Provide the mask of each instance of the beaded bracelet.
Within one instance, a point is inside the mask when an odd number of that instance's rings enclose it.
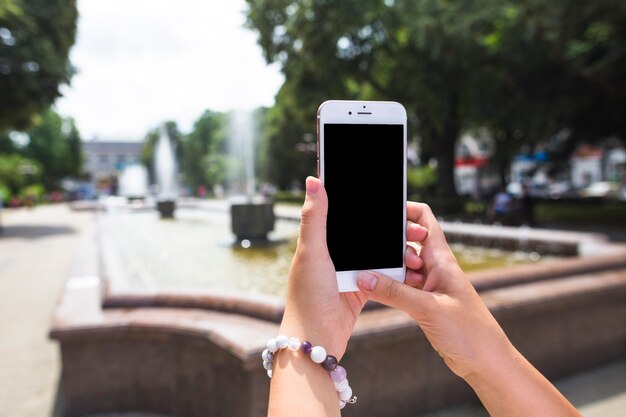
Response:
[[[329,372],[339,396],[339,408],[343,409],[347,403],[352,404],[357,401],[357,397],[352,395],[352,390],[348,382],[346,370],[341,366],[339,366],[336,357],[327,354],[326,350],[320,346],[312,346],[311,342],[305,341],[301,342],[297,337],[293,337],[289,338],[284,335],[280,335],[275,338],[269,339],[266,345],[267,348],[262,352],[263,366],[266,369],[268,377],[272,378],[272,361],[276,353],[280,350],[287,348],[293,352],[300,350],[308,355],[314,363],[322,364],[320,365]]]

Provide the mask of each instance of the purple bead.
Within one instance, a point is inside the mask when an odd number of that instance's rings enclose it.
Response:
[[[312,344],[308,341],[303,341],[301,344],[301,350],[305,353],[309,355],[312,349]]]
[[[338,364],[337,358],[331,355],[327,355],[325,359],[321,364],[324,369],[330,372],[336,369]]]
[[[345,369],[341,366],[337,366],[335,369],[330,372],[330,375],[333,381],[338,382],[342,381],[342,380],[346,379],[347,375],[347,373]]]

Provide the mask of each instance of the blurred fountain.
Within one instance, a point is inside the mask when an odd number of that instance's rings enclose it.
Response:
[[[174,146],[165,128],[162,126],[156,145],[154,156],[154,166],[158,188],[157,203],[157,208],[162,218],[173,218],[176,205],[176,198],[178,189],[176,180],[177,170]]]
[[[254,144],[255,133],[254,122],[254,115],[252,111],[236,111],[231,116],[229,134],[229,151],[234,161],[242,161],[243,165],[231,170],[229,179],[231,186],[239,189],[239,195],[232,196],[230,209],[231,217],[231,229],[241,246],[247,248],[254,244],[263,244],[268,242],[268,233],[274,229],[274,221],[273,202],[256,194],[256,181],[254,171],[254,161],[255,157]]]

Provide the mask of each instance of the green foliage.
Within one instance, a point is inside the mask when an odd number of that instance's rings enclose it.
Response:
[[[43,185],[50,191],[59,188],[61,180],[68,177],[78,178],[82,172],[82,143],[77,129],[74,122],[71,118],[63,118],[52,109],[48,109],[36,119],[34,126],[29,132],[29,142],[22,151],[26,157],[37,162],[41,167]]]
[[[284,98],[283,111],[297,113],[290,121],[312,125],[316,107],[327,98],[351,98],[401,101],[407,108],[410,118],[424,142],[423,147],[438,158],[439,192],[454,195],[453,168],[453,148],[461,128],[466,88],[480,88],[474,81],[476,69],[481,68],[484,48],[479,42],[498,13],[483,2],[399,1],[385,3],[377,0],[347,0],[340,3],[319,0],[305,3],[270,0],[260,2],[249,0],[249,24],[259,31],[259,41],[269,61],[280,61],[287,80],[277,99],[277,107]]]
[[[182,140],[182,158],[181,169],[186,183],[195,191],[201,184],[211,189],[215,184],[222,184],[226,178],[226,161],[224,155],[224,145],[226,133],[226,118],[224,114],[206,110],[194,124],[193,131]]]
[[[485,74],[493,83],[486,83],[487,89],[474,98],[483,104],[473,107],[470,112],[474,121],[490,127],[497,139],[496,156],[508,163],[511,156],[524,144],[533,144],[546,139],[565,128],[569,130],[574,140],[595,141],[614,135],[623,138],[626,134],[626,121],[622,116],[626,111],[626,82],[622,74],[626,71],[626,10],[621,2],[613,0],[601,0],[582,5],[572,1],[541,2],[537,0],[511,2],[508,10],[515,10],[496,23],[488,37],[499,40],[488,48],[493,64],[489,74]]]
[[[524,143],[542,142],[564,128],[571,131],[573,137],[592,140],[610,135],[626,136],[626,79],[626,9],[619,0],[600,0],[585,4],[564,0],[549,2],[534,0],[443,1],[439,0],[348,0],[342,1],[248,0],[248,25],[258,31],[260,44],[268,61],[281,63],[286,80],[277,97],[276,106],[270,113],[269,151],[277,155],[272,178],[280,180],[281,188],[287,184],[285,171],[291,171],[294,159],[289,153],[305,132],[312,132],[316,106],[328,98],[398,100],[407,107],[411,129],[422,141],[423,159],[437,158],[438,194],[440,198],[454,197],[454,145],[461,132],[476,127],[488,127],[497,139],[496,152],[498,165],[505,166]]]
[[[0,181],[0,202],[2,206],[7,204],[6,203],[10,200],[12,194],[11,193],[10,189]]]
[[[409,168],[407,171],[407,185],[410,192],[415,192],[420,195],[426,192],[431,192],[437,182],[437,173],[431,166],[424,166],[417,168]]]
[[[3,154],[8,154],[17,152],[17,149],[13,141],[7,132],[0,132],[0,154],[5,153]]]
[[[181,171],[183,183],[191,188],[194,193],[201,185],[205,186],[210,190],[216,185],[225,183],[228,171],[236,160],[232,161],[226,154],[225,141],[228,125],[228,114],[206,110],[196,121],[191,132],[186,135],[179,131],[176,123],[171,121],[164,123],[163,127],[169,137],[173,140],[175,149],[176,159]],[[152,129],[147,133],[142,150],[141,157],[142,162],[148,169],[152,181],[154,181],[154,152],[162,127]]]
[[[75,41],[77,14],[76,0],[0,0],[0,130],[9,129],[25,130],[32,125],[34,115],[49,107],[60,94],[59,85],[68,83],[74,72],[68,58],[69,50]]]
[[[229,161],[227,156],[220,152],[213,152],[205,155],[202,159],[202,166],[206,169],[203,173],[204,179],[205,179],[204,184],[211,190],[212,187],[216,185],[223,185],[227,179],[228,165]]]
[[[32,184],[25,187],[20,190],[19,195],[22,201],[27,201],[30,203],[34,203],[41,202],[45,194],[45,189],[43,185],[39,183],[35,184]]]
[[[626,219],[626,204],[619,202],[610,202],[598,203],[598,201],[592,201],[586,204],[582,202],[573,203],[571,202],[563,202],[558,200],[552,201],[544,201],[538,201],[535,207],[535,216],[538,224],[546,223],[561,224],[572,224],[583,228],[587,225],[592,224],[596,226],[600,225],[613,228],[626,229],[626,224],[623,220]]]
[[[279,191],[278,190],[274,196],[274,200],[277,202],[295,205],[302,206],[303,202],[304,202],[305,196],[304,192]]]
[[[475,218],[479,218],[484,216],[487,210],[487,203],[480,201],[466,201],[464,205],[464,212],[470,216]]]
[[[39,164],[31,160],[25,158],[19,154],[4,154],[0,153],[0,184],[8,190],[5,199],[10,195],[17,193],[23,186],[39,179],[42,171]]]
[[[316,153],[302,149],[301,144],[315,142],[315,123],[314,116],[306,123],[296,121],[303,115],[298,113],[297,108],[289,104],[291,101],[284,85],[277,97],[276,106],[265,114],[265,128],[260,151],[264,158],[261,162],[261,178],[277,185],[278,189],[290,189],[295,186],[303,187],[306,176],[316,174]]]

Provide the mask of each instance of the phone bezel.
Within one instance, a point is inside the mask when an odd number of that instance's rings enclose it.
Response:
[[[317,113],[317,170],[319,179],[324,183],[324,124],[330,123],[353,124],[403,124],[403,203],[405,208],[407,199],[406,190],[407,164],[406,160],[407,150],[407,114],[405,108],[400,103],[388,101],[359,101],[329,100],[321,104]],[[336,271],[338,288],[339,292],[349,292],[358,291],[356,280],[361,270]],[[403,262],[401,268],[394,268],[376,269],[375,271],[385,274],[398,281],[403,282],[405,278],[406,269],[403,252]],[[406,251],[406,208],[403,212],[403,247]]]

